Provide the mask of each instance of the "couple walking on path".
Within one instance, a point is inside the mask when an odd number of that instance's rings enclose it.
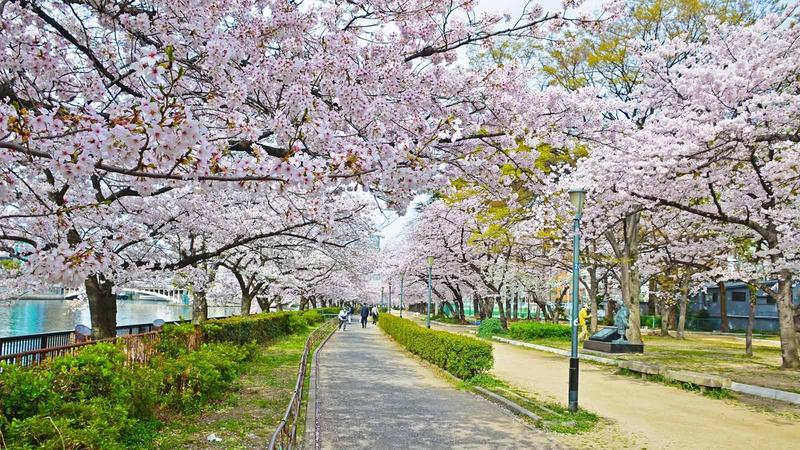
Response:
[[[377,306],[372,306],[371,310],[368,305],[362,305],[360,311],[361,322],[362,328],[367,328],[367,322],[370,315],[373,317],[373,325],[377,323],[378,319],[378,311]],[[352,309],[349,307],[344,307],[339,314],[339,329],[346,331],[347,324],[351,322]]]

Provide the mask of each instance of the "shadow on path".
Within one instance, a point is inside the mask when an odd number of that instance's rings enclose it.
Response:
[[[400,347],[375,326],[364,329],[358,325],[343,332],[337,331],[320,354],[319,382],[321,406],[320,410],[322,449],[474,448],[489,449],[544,448],[560,448],[548,436],[524,423],[505,410],[473,394],[456,389],[400,350]]]

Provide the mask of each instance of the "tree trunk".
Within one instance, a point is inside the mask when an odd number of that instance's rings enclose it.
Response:
[[[636,267],[640,237],[639,228],[641,212],[635,212],[626,215],[623,221],[623,237],[621,242],[613,231],[607,231],[606,237],[613,250],[620,271],[619,275],[623,301],[629,312],[628,340],[633,344],[642,344],[640,325],[640,304],[641,283],[639,271]]]
[[[251,307],[252,303],[252,294],[248,293],[243,293],[242,295],[240,313],[242,316],[246,316],[250,314]]]
[[[755,287],[751,285],[750,292],[748,321],[747,325],[746,334],[746,355],[750,357],[753,355],[752,348],[752,338],[754,326],[755,319],[755,315],[757,300],[757,291]]]
[[[531,303],[530,296],[528,293],[526,296],[526,304],[527,308],[526,317],[527,320],[531,320]]]
[[[299,310],[304,311],[308,309],[308,298],[305,296],[301,296],[300,301]]]
[[[203,290],[198,291],[193,289],[190,291],[192,299],[192,324],[198,325],[206,321],[208,318],[207,292]]]
[[[513,305],[513,318],[514,320],[518,320],[519,297],[519,296],[518,292],[515,292],[514,296]]]
[[[720,281],[717,283],[719,290],[719,303],[721,324],[720,331],[723,332],[729,332],[730,330],[727,312],[727,301],[728,297],[727,292],[727,288],[724,281]]]
[[[270,311],[271,304],[271,300],[266,296],[265,295],[261,295],[256,298],[257,301],[262,311],[266,313]]]
[[[508,328],[508,318],[506,314],[502,300],[500,300],[496,303],[498,304],[499,314],[501,322],[502,329],[507,330]],[[509,302],[509,299],[505,301]]]
[[[116,296],[113,292],[113,283],[100,274],[91,275],[85,279],[84,284],[88,299],[90,313],[92,333],[94,339],[100,339],[114,337],[116,336],[116,317],[117,311]]]
[[[780,271],[776,302],[778,307],[782,361],[782,367],[788,369],[796,369],[800,368],[800,356],[798,353],[798,334],[795,328],[794,320],[795,308],[792,301],[792,283],[793,279],[792,272],[786,268]]]
[[[657,280],[652,276],[648,283],[648,314],[655,314],[656,308],[656,296],[655,292],[657,291]]]
[[[597,270],[596,266],[592,266],[587,269],[590,279],[588,297],[589,295],[588,301],[590,308],[590,323],[589,330],[591,334],[597,333],[598,327],[598,310],[597,299],[599,288],[599,283],[597,277]]]
[[[680,302],[679,311],[679,318],[678,320],[676,337],[679,339],[685,339],[685,333],[684,335],[685,327],[686,317],[688,302],[689,278],[688,276],[682,281]]]
[[[660,329],[660,335],[665,337],[670,336],[669,331],[669,325],[672,307],[665,304],[663,304],[662,309]]]
[[[511,319],[511,309],[512,311],[511,298],[508,296],[506,296],[505,303],[505,314],[506,322]]]

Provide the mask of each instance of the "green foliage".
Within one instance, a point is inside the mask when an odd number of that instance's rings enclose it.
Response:
[[[339,313],[341,309],[342,308],[336,307],[320,307],[322,308],[317,308],[313,311],[317,311],[321,314],[326,314],[330,315],[331,314],[335,315]]]
[[[208,321],[197,330],[192,324],[170,325],[165,327],[155,348],[157,353],[147,366],[128,367],[122,349],[110,343],[100,343],[84,347],[75,354],[51,359],[41,366],[25,368],[4,364],[0,373],[0,430],[9,449],[101,449],[148,448],[160,426],[157,416],[197,411],[202,405],[221,399],[258,351],[257,342],[267,342],[296,331],[305,331],[310,323],[319,323],[323,318],[317,311],[307,312],[283,312]],[[202,333],[205,343],[196,351],[188,352],[189,340],[196,332]]]
[[[490,318],[482,321],[481,322],[478,328],[477,335],[481,337],[488,338],[494,335],[500,334],[504,334],[501,321],[497,318]]]
[[[519,322],[509,325],[509,335],[512,339],[531,340],[551,338],[567,340],[571,339],[571,328],[565,325],[534,322]]]
[[[245,316],[235,316],[222,319],[213,319],[204,323],[202,329],[205,342],[229,342],[244,344],[254,340],[259,343],[267,343],[279,337],[293,333],[292,326],[298,327],[300,322],[291,323],[291,316],[299,316],[299,312],[285,311],[287,312],[264,313]]]
[[[181,412],[189,412],[197,410],[201,404],[220,399],[243,367],[241,363],[252,360],[257,351],[257,345],[251,344],[241,346],[217,343],[203,344],[199,350],[181,356],[175,360],[171,360],[162,364],[160,369],[163,374],[163,378],[160,383],[161,389],[159,393],[164,407]]]
[[[462,379],[467,379],[490,370],[494,363],[491,344],[474,338],[441,331],[436,331],[421,327],[406,319],[402,319],[388,314],[380,314],[379,319],[379,326],[402,345],[413,353]]]
[[[308,325],[314,325],[322,323],[324,321],[324,317],[322,315],[319,310],[309,310],[302,313],[303,318],[305,319]]]
[[[661,315],[642,315],[640,318],[640,325],[645,326],[652,328],[659,328],[661,325]]]

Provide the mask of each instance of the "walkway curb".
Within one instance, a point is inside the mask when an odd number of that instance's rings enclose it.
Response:
[[[735,382],[726,379],[730,384],[730,391],[746,394],[771,400],[775,400],[793,404],[800,405],[800,394],[764,387]],[[568,351],[541,345],[520,341],[510,339],[497,336],[492,336],[493,340],[515,346],[525,347],[562,356],[569,357],[570,353]],[[616,367],[622,367],[622,363],[628,360],[619,360],[581,353],[579,353],[579,359],[591,361]],[[668,369],[662,366],[658,366],[660,370],[664,371]]]
[[[472,387],[483,396],[500,404],[506,408],[519,415],[525,416],[534,421],[539,421],[543,419],[534,413],[519,405],[501,396],[479,386]]]

